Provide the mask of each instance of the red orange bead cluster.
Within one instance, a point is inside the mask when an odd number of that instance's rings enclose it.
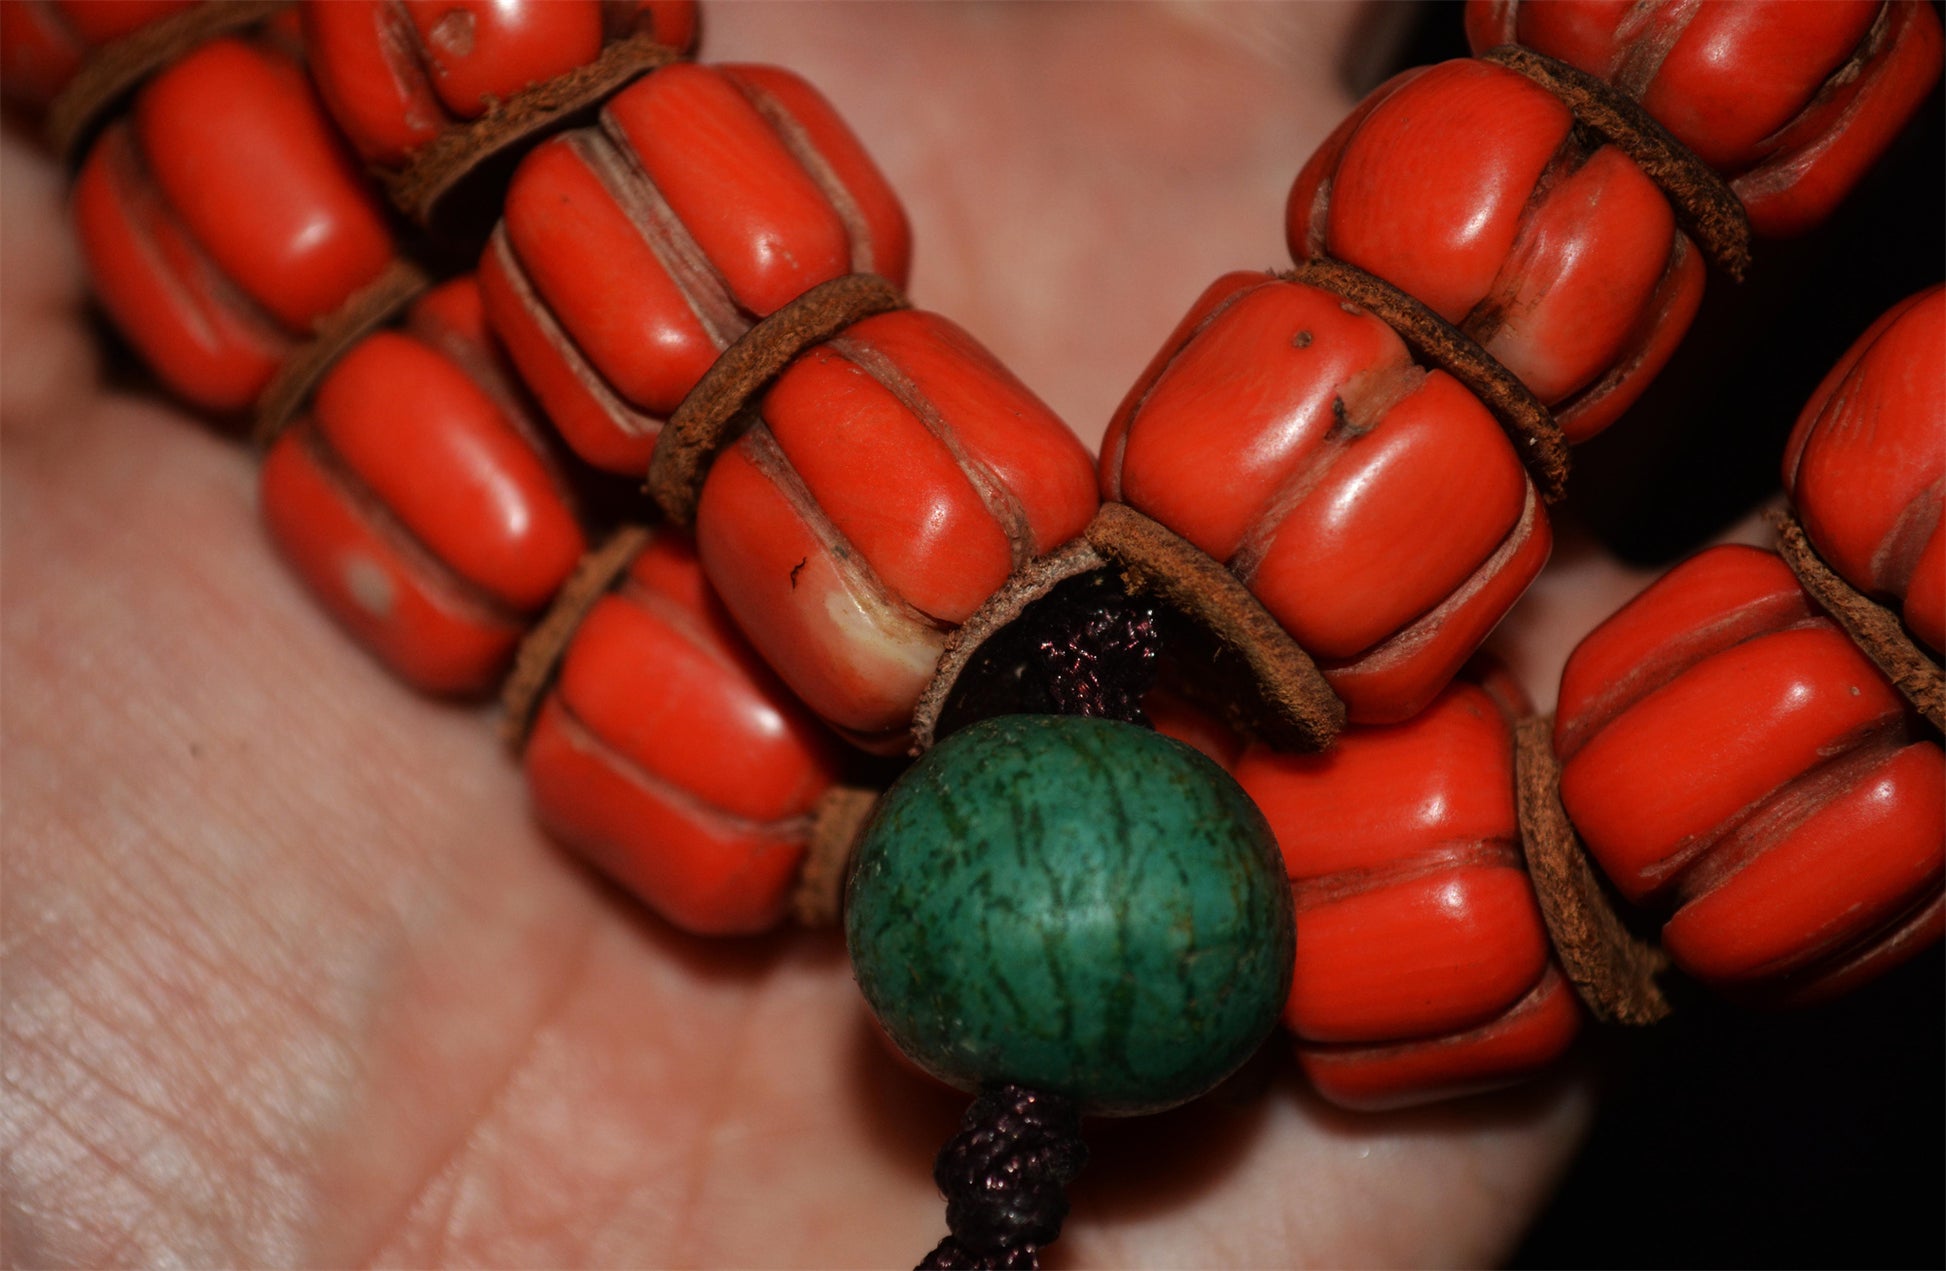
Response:
[[[758,931],[817,904],[845,747],[903,753],[941,661],[992,624],[997,597],[1078,541],[1100,545],[1103,501],[1140,513],[1146,534],[1208,564],[1192,581],[1308,675],[1349,729],[1321,756],[1275,750],[1170,697],[1153,714],[1227,767],[1272,822],[1297,902],[1296,964],[1284,1018],[1312,1084],[1345,1106],[1394,1106],[1508,1082],[1558,1059],[1585,1015],[1654,1016],[1612,1007],[1570,914],[1529,880],[1537,804],[1553,798],[1621,896],[1667,910],[1661,948],[1697,979],[1752,996],[1806,1001],[1845,989],[1940,939],[1946,835],[1938,657],[1946,632],[1940,491],[1946,480],[1946,292],[1915,296],[1868,330],[1807,404],[1784,458],[1785,481],[1815,554],[1850,586],[1842,613],[1770,553],[1723,547],[1681,565],[1590,635],[1568,664],[1546,760],[1521,749],[1522,693],[1475,653],[1545,565],[1571,444],[1614,424],[1668,360],[1700,305],[1709,257],[1740,270],[1746,232],[1796,232],[1828,215],[1938,77],[1940,22],[1925,3],[1638,5],[1473,0],[1465,21],[1479,57],[1403,73],[1369,95],[1298,172],[1286,212],[1295,272],[1227,274],[1197,299],[1115,413],[1098,460],[996,359],[946,318],[903,306],[911,236],[895,194],[828,103],[788,70],[689,63],[697,16],[682,0],[488,4],[327,0],[222,33],[193,5],[0,5],[7,92],[70,113],[98,46],[147,40],[157,51],[127,95],[104,89],[74,181],[73,219],[98,297],[161,382],[204,411],[265,414],[262,511],[278,548],[336,619],[403,680],[435,694],[490,693],[518,661],[513,726],[538,819],[675,925],[712,935]],[[467,191],[508,144],[528,145],[483,243],[403,224],[355,155],[398,190]],[[614,523],[612,474],[650,478],[671,524],[589,545]],[[884,280],[863,302],[843,289],[860,274]]]

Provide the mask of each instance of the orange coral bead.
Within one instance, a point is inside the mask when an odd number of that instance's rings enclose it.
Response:
[[[252,307],[236,305],[234,291],[184,230],[157,193],[137,155],[129,124],[117,121],[96,140],[76,179],[70,202],[77,235],[96,295],[115,323],[154,372],[172,391],[196,406],[223,414],[247,409],[295,346],[292,338]]]
[[[909,233],[898,201],[834,112],[808,85],[783,71],[752,67],[705,68],[679,63],[647,76],[608,102],[601,127],[578,130],[546,142],[523,162],[509,190],[504,217],[483,265],[490,315],[526,379],[576,451],[599,467],[638,473],[646,466],[657,431],[720,352],[757,321],[818,283],[853,272],[874,272],[902,285],[909,257]]]
[[[1301,1070],[1321,1094],[1338,1105],[1356,1110],[1383,1111],[1489,1090],[1535,1075],[1562,1057],[1579,1034],[1584,1014],[1574,991],[1557,969],[1550,965],[1539,985],[1505,1014],[1478,1028],[1433,1039],[1370,1045],[1349,1044],[1300,1046],[1296,1053]]]
[[[1449,686],[1426,710],[1406,724],[1349,729],[1325,756],[1295,756],[1252,746],[1236,764],[1235,776],[1271,821],[1291,877],[1298,916],[1297,962],[1285,1020],[1323,1093],[1359,1106],[1393,1105],[1516,1080],[1557,1057],[1577,1031],[1571,993],[1558,1003],[1559,978],[1522,859],[1514,803],[1512,729],[1499,704],[1481,688],[1463,682]]]
[[[301,14],[305,45],[311,71],[331,114],[363,157],[382,166],[398,167],[447,127],[481,117],[491,105],[595,61],[607,39],[645,29],[659,42],[682,51],[693,43],[696,23],[693,0],[662,0],[646,5],[612,4],[591,0],[306,0]]]
[[[759,422],[712,467],[696,518],[698,544],[709,578],[756,648],[813,709],[863,744],[896,750],[949,633],[1019,565],[1077,535],[1097,508],[1091,460],[1067,427],[968,335],[936,315],[901,310],[856,323],[835,339],[806,351],[782,374],[760,402]]]
[[[154,22],[195,6],[201,0],[8,0],[0,5],[0,85],[9,99],[42,108],[54,99],[93,51]]]
[[[1937,285],[1893,307],[1862,335],[1824,378],[1800,414],[1784,453],[1783,476],[1806,532],[1824,559],[1856,588],[1902,602],[1908,627],[1936,651],[1946,648],[1946,549],[1942,542],[1942,500],[1946,494],[1946,290]]]
[[[1570,440],[1582,440],[1605,428],[1648,386],[1701,302],[1702,268],[1659,190],[1633,161],[1611,146],[1586,149],[1572,131],[1573,117],[1560,101],[1522,76],[1491,64],[1460,59],[1396,78],[1373,93],[1308,163],[1294,184],[1287,213],[1290,248],[1300,259],[1326,255],[1349,262],[1402,288],[1481,343],[1550,406]]]
[[[1197,304],[1124,403],[1110,427],[1101,462],[1102,489],[1172,529],[1233,570],[1319,665],[1357,723],[1408,719],[1436,695],[1540,571],[1551,542],[1546,516],[1518,457],[1489,412],[1449,376],[1420,367],[1385,323],[1319,288],[1241,273],[1218,280]]]
[[[312,79],[333,120],[362,157],[379,165],[398,166],[439,133],[448,118],[419,61],[417,34],[401,7],[389,0],[309,0],[300,8],[304,45]]]
[[[224,38],[200,47],[151,81],[138,98],[133,120],[142,156],[158,187],[188,231],[235,284],[294,333],[307,333],[311,322],[335,309],[390,262],[392,245],[384,213],[320,110],[301,68],[287,55]]]
[[[425,692],[475,695],[487,691],[525,628],[518,620],[428,573],[399,551],[395,536],[371,520],[335,479],[328,460],[312,447],[308,428],[290,428],[266,455],[259,475],[260,502],[268,531],[289,565],[339,623],[396,675]]]
[[[1731,182],[1758,233],[1779,235],[1803,232],[1823,220],[1890,143],[1938,76],[1941,59],[1941,28],[1931,6],[1916,0],[1747,0],[1742,3],[1634,3],[1630,0],[1469,0],[1466,22],[1473,51],[1515,41],[1597,76],[1635,98],[1681,142]]]
[[[489,105],[593,60],[601,49],[603,28],[600,6],[587,0],[531,0],[527,3],[509,3],[505,0],[403,0],[403,8],[417,33],[431,85],[448,111],[463,119],[483,114]]]
[[[114,124],[95,142],[75,186],[74,212],[80,244],[94,287],[122,331],[167,384],[194,404],[213,411],[236,412],[252,402],[299,338],[381,273],[393,258],[388,226],[379,205],[331,133],[298,67],[281,52],[223,38],[202,46],[158,75],[137,95],[132,121]]]
[[[346,353],[319,385],[311,414],[294,423],[274,444],[263,469],[262,507],[273,538],[313,592],[360,641],[404,679],[431,692],[474,693],[492,689],[532,615],[547,604],[585,549],[585,539],[531,421],[523,417],[482,341],[475,284],[464,278],[431,293],[416,309],[408,333],[379,331]]]
[[[1833,622],[1814,610],[1785,565],[1769,552],[1721,546],[1677,566],[1582,641],[1565,669],[1555,736],[1564,806],[1591,853],[1625,897],[1671,902],[1664,942],[1680,966],[1713,983],[1786,994],[1815,992],[1823,978],[1890,963],[1878,950],[1916,950],[1909,930],[1936,910],[1946,849],[1939,788],[1946,780],[1946,758],[1937,742],[1922,739],[1907,705]]]
[[[810,810],[835,776],[837,757],[830,740],[747,649],[706,587],[690,546],[664,532],[635,559],[621,584],[596,604],[571,639],[558,677],[525,745],[523,762],[536,814],[549,830],[678,926],[707,935],[763,931],[782,918],[808,842]]]
[[[41,0],[17,0],[13,3],[0,4],[0,85],[7,100],[43,107],[52,100],[79,69],[85,55],[84,45],[59,17],[52,4]]]

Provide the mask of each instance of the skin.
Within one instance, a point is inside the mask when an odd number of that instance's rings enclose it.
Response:
[[[909,1265],[945,1230],[928,1165],[965,1103],[899,1068],[871,1037],[835,932],[713,943],[670,932],[534,830],[487,710],[427,702],[401,690],[321,617],[273,557],[255,520],[252,455],[145,386],[105,383],[51,164],[15,128],[0,155],[0,390],[4,797],[4,1051],[0,1175],[7,1260],[41,1264]],[[912,294],[968,327],[1093,443],[1122,392],[1198,289],[1225,269],[1283,261],[1281,202],[1296,167],[1351,104],[1333,70],[1359,16],[1339,6],[712,6],[706,11],[708,57],[791,65],[828,93],[907,200],[919,249]],[[1259,1066],[1202,1104],[1154,1120],[1100,1125],[1053,1266],[1472,1264],[1504,1258],[1573,1151],[1593,1103],[1585,1073],[1429,1110],[1381,1116],[1342,1114],[1311,1096],[1275,1044]],[[1570,644],[1643,582],[1571,537],[1497,642],[1544,707]]]

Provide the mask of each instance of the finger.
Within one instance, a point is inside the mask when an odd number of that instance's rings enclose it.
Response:
[[[7,368],[0,378],[0,425],[10,434],[58,426],[97,386],[100,357],[83,320],[85,297],[77,255],[62,215],[62,180],[52,160],[24,135],[16,120],[9,118],[0,130],[0,257],[6,261],[6,286],[0,289],[0,362]]]

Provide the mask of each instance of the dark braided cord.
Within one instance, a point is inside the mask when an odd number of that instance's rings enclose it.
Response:
[[[1051,616],[1037,647],[1041,675],[1055,713],[1117,720],[1148,725],[1140,700],[1154,687],[1160,638],[1155,610],[1128,597],[1096,595],[1086,604]]]
[[[1068,1211],[1065,1188],[1087,1163],[1078,1112],[1067,1098],[1008,1083],[981,1094],[965,1113],[960,1132],[943,1147],[935,1162],[934,1179],[947,1203],[948,1236],[919,1264],[920,1271],[990,1268],[1012,1271],[1038,1268],[1038,1251],[1056,1238]],[[1160,638],[1155,610],[1126,597],[1096,594],[1085,602],[1062,606],[1047,615],[1036,648],[1040,678],[1055,713],[1148,724],[1140,700],[1154,686]]]
[[[1080,1137],[1080,1117],[1071,1100],[1010,1083],[980,1094],[963,1117],[960,1131],[942,1148],[935,1162],[934,1179],[946,1199],[949,1234],[918,1266],[923,1271],[969,1268],[1038,1268],[1038,1251],[1056,1238],[1068,1210],[1065,1188],[1086,1164],[1088,1152]]]

